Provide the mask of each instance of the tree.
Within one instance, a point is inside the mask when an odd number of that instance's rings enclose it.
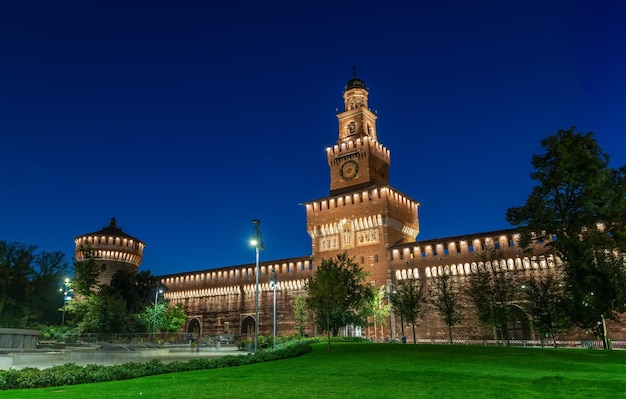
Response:
[[[157,290],[160,289],[158,277],[152,275],[149,270],[138,272],[127,271],[122,269],[117,271],[113,276],[110,283],[110,291],[122,297],[126,303],[127,310],[132,313],[141,313],[146,306],[153,305],[154,295]]]
[[[430,301],[440,316],[441,316],[448,327],[450,345],[452,345],[452,327],[463,319],[463,316],[459,309],[460,296],[456,282],[450,272],[449,266],[444,266],[441,273],[431,279],[431,284],[433,292],[433,299]]]
[[[372,301],[369,307],[370,311],[370,316],[373,320],[374,324],[375,337],[377,338],[377,326],[380,325],[381,327],[381,335],[383,330],[382,326],[386,325],[386,321],[389,316],[390,312],[390,305],[385,303],[384,299],[386,295],[385,286],[383,286],[374,289],[374,296],[372,297]],[[381,336],[381,338],[385,338]]]
[[[149,271],[133,272],[122,269],[117,271],[112,277],[109,285],[97,285],[98,280],[102,267],[98,266],[96,259],[92,252],[87,246],[82,249],[85,261],[75,263],[76,277],[72,287],[79,293],[79,300],[73,302],[69,309],[79,322],[79,328],[84,332],[103,332],[126,333],[138,331],[144,327],[151,331],[154,322],[154,313],[153,306],[154,294],[159,287],[159,279]],[[164,304],[159,314],[159,321],[162,331],[172,322],[166,318],[167,304]],[[140,316],[147,312],[151,314],[151,321],[145,326],[145,320]],[[177,317],[173,313],[170,317]]]
[[[308,308],[314,311],[316,324],[318,331],[327,333],[328,339],[328,348],[330,352],[330,337],[338,334],[340,328],[350,325],[363,327],[367,325],[367,317],[370,311],[369,306],[374,296],[374,288],[366,281],[367,273],[356,264],[353,259],[347,257],[347,253],[342,253],[331,259],[323,259],[319,267],[313,276],[309,277],[306,287],[308,295],[306,301]]]
[[[145,331],[151,331],[156,327],[156,331],[175,332],[179,330],[186,322],[187,316],[181,303],[174,306],[169,306],[165,300],[157,303],[156,310],[154,306],[146,306],[142,312],[136,315],[140,325],[144,328]],[[154,324],[156,319],[156,326]]]
[[[412,324],[413,339],[413,343],[417,344],[416,337],[415,326],[421,314],[425,299],[421,282],[417,279],[407,279],[399,281],[394,292],[390,294],[390,300],[392,304],[399,311],[401,318]]]
[[[522,282],[515,271],[508,270],[507,266],[503,259],[501,251],[493,247],[488,247],[477,255],[476,269],[469,279],[468,293],[477,311],[478,319],[485,324],[492,326],[495,330],[500,329],[502,340],[508,344],[509,338],[508,326],[514,305],[517,301]]]
[[[565,304],[566,297],[561,277],[554,273],[549,273],[542,276],[534,276],[527,279],[522,287],[527,299],[526,303],[527,311],[531,317],[533,327],[540,337],[542,348],[546,339],[551,338],[555,347],[557,346],[557,334],[568,331],[570,327],[570,323]]]
[[[295,318],[295,328],[298,333],[299,337],[303,337],[305,335],[306,327],[306,323],[308,319],[308,312],[306,306],[306,301],[303,296],[299,295],[295,299],[293,307]]]
[[[37,246],[0,241],[0,327],[31,328],[40,324],[60,322],[59,306],[62,302],[62,297],[59,293],[59,285],[68,267],[63,252],[37,252]]]
[[[181,303],[174,306],[168,306],[165,312],[163,322],[161,325],[157,325],[162,331],[171,332],[175,332],[179,331],[182,326],[186,323],[187,316]]]
[[[626,165],[617,170],[609,168],[609,156],[600,149],[591,132],[586,134],[576,133],[573,126],[570,130],[560,130],[540,143],[546,152],[532,157],[532,164],[535,170],[530,176],[538,182],[528,197],[524,205],[507,209],[506,219],[521,229],[521,245],[528,245],[532,242],[543,243],[547,250],[560,258],[564,264],[564,280],[570,316],[575,324],[604,338],[608,349],[604,319],[617,320],[620,313],[624,312],[626,300],[626,278],[624,254],[626,250]]]
[[[104,265],[98,265],[96,255],[89,245],[79,247],[84,260],[80,261],[74,260],[74,273],[73,288],[75,293],[80,297],[87,298],[97,291],[98,287],[98,278],[104,269]]]
[[[135,332],[137,327],[134,315],[126,310],[126,301],[120,296],[111,292],[106,286],[98,291],[74,304],[77,308],[81,315],[79,325],[80,331],[86,333],[122,333]]]

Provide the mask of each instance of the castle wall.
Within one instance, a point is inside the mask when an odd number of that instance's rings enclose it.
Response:
[[[259,273],[259,334],[272,335],[273,293],[269,281],[271,270],[276,269],[278,278],[277,307],[278,335],[295,334],[293,304],[297,296],[306,294],[306,283],[323,260],[345,252],[369,274],[369,282],[378,287],[390,287],[405,279],[415,278],[420,280],[428,297],[430,291],[430,281],[445,268],[451,269],[454,278],[464,285],[476,271],[477,253],[491,247],[501,251],[500,263],[508,268],[508,272],[526,275],[550,273],[562,266],[559,260],[544,255],[539,244],[535,249],[536,253],[530,254],[519,249],[519,236],[516,230],[507,230],[416,242],[419,231],[418,212],[419,203],[389,186],[390,151],[377,141],[376,126],[377,116],[368,109],[368,93],[364,82],[356,76],[356,70],[344,91],[345,110],[337,115],[339,122],[338,141],[326,150],[330,176],[330,196],[303,204],[306,208],[307,231],[312,240],[312,256],[261,263]],[[189,317],[188,329],[199,335],[206,336],[228,333],[242,335],[253,333],[255,310],[255,264],[244,265],[164,276],[160,282],[169,288],[165,296],[174,303],[182,303]],[[457,339],[493,339],[493,328],[480,326],[470,300],[465,295],[459,305],[465,320],[453,329]],[[447,337],[448,329],[439,315],[427,307],[416,331],[417,338],[435,339]],[[394,317],[393,323],[366,328],[363,332],[366,337],[382,339],[390,336],[393,329],[400,335],[402,329],[400,317]],[[527,324],[515,332],[526,336],[531,334]],[[404,326],[406,337],[413,338],[408,326]],[[308,326],[308,334],[314,334],[312,319]]]
[[[190,320],[197,320],[201,327],[197,334],[204,336],[226,334],[245,335],[248,331],[245,324],[245,318],[255,318],[255,263],[232,267],[199,271],[161,277],[161,283],[169,289],[164,296],[173,304],[182,304]],[[313,272],[313,265],[310,257],[304,257],[259,263],[259,334],[272,336],[273,332],[273,290],[270,284],[271,271],[276,270],[277,284],[276,296],[277,308],[277,324],[280,334],[295,333],[295,321],[293,315],[293,304],[297,295],[305,295],[304,286],[308,278]],[[309,333],[313,335],[312,324]]]
[[[529,276],[550,273],[563,266],[559,259],[544,255],[540,245],[536,246],[534,255],[520,250],[518,232],[512,229],[487,233],[395,245],[386,251],[376,260],[363,251],[354,259],[367,270],[384,270],[385,278],[370,276],[370,280],[378,287],[388,284],[396,285],[399,281],[409,278],[417,278],[424,282],[426,297],[430,295],[430,281],[447,266],[455,277],[463,285],[467,284],[469,276],[475,272],[477,253],[494,245],[502,252],[500,262],[506,264],[510,272]],[[254,264],[164,276],[160,280],[170,290],[165,294],[172,304],[183,303],[190,320],[195,319],[201,323],[201,336],[211,336],[226,333],[245,336],[246,331],[243,321],[246,317],[254,318]],[[306,296],[305,285],[308,277],[313,275],[318,264],[309,257],[302,257],[261,263],[259,279],[259,334],[271,336],[273,332],[273,293],[269,280],[272,268],[276,268],[278,280],[277,301],[277,335],[290,335],[296,333],[293,305],[297,296]],[[463,293],[459,308],[466,318],[452,329],[454,339],[494,339],[495,332],[491,327],[482,325],[478,320],[471,300]],[[416,328],[416,339],[448,339],[448,327],[434,309],[426,307]],[[388,319],[383,326],[371,326],[363,330],[364,337],[381,340],[391,337],[391,325]],[[606,322],[611,339],[626,339],[626,323]],[[595,338],[576,328],[566,338],[576,340],[587,340]],[[397,337],[401,336],[402,324],[399,315],[395,315],[394,326]],[[412,342],[412,326],[404,322],[404,332],[409,342]],[[315,335],[313,320],[309,318],[306,334]],[[528,332],[532,334],[531,326],[527,325]]]

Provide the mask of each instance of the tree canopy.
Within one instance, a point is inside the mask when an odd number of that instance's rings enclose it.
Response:
[[[80,261],[74,260],[74,278],[72,282],[74,292],[81,297],[88,297],[98,290],[98,278],[104,269],[104,266],[97,263],[95,253],[89,245],[79,247],[84,260]]]
[[[63,295],[58,291],[68,266],[63,253],[59,252],[37,252],[37,246],[0,241],[0,327],[11,328],[30,328],[42,324],[61,322],[61,316],[59,309],[63,302]]]
[[[543,347],[545,339],[551,339],[555,348],[557,345],[557,334],[569,331],[570,327],[570,318],[567,312],[561,273],[555,272],[542,275],[535,275],[526,279],[522,286],[522,290],[525,295],[526,299],[525,307],[530,315],[533,326],[540,338]]]
[[[626,296],[626,276],[624,260],[626,249],[626,166],[616,169],[609,168],[609,157],[599,146],[591,132],[584,134],[575,132],[575,127],[568,130],[559,130],[557,134],[544,139],[541,144],[545,152],[532,158],[532,164],[535,170],[530,176],[538,182],[528,197],[524,205],[507,209],[506,218],[510,223],[519,227],[522,233],[521,244],[544,243],[546,249],[561,258],[565,264],[564,280],[570,315],[574,323],[583,328],[592,330],[599,336],[604,336],[603,322],[604,318],[616,320],[619,314],[625,310]]]
[[[367,318],[371,311],[370,306],[375,296],[374,287],[366,281],[367,274],[353,259],[348,257],[347,253],[341,253],[334,258],[323,259],[319,267],[313,276],[309,277],[306,288],[308,295],[306,300],[307,306],[315,313],[315,321],[318,331],[327,333],[330,350],[330,335],[336,336],[341,328],[349,325],[365,327],[368,323]]]
[[[82,299],[72,303],[71,312],[78,322],[78,326],[81,332],[108,333],[148,332],[154,329],[154,320],[157,320],[157,329],[170,332],[172,324],[179,323],[172,320],[180,318],[180,314],[173,310],[169,312],[165,303],[157,307],[156,316],[154,310],[154,303],[158,290],[165,288],[159,286],[158,278],[152,275],[150,271],[143,271],[138,273],[122,270],[118,270],[113,276],[109,285],[101,285],[96,289],[92,287]],[[83,278],[83,291],[89,286],[88,279]],[[91,267],[84,268],[89,271]]]
[[[463,319],[463,315],[459,309],[459,305],[461,300],[458,284],[458,280],[454,278],[448,265],[441,267],[439,273],[431,279],[432,283],[432,296],[431,303],[437,312],[443,319],[445,323],[448,327],[449,343],[453,344],[452,333],[452,327]]]
[[[506,264],[501,262],[503,258],[502,251],[493,247],[489,247],[476,254],[476,269],[469,279],[468,294],[475,306],[480,321],[501,331],[501,338],[508,343],[509,339],[508,322],[514,310],[514,305],[518,302],[522,281],[517,273],[509,270]]]
[[[402,319],[412,324],[413,339],[413,343],[417,344],[415,327],[417,322],[421,316],[423,308],[425,304],[425,298],[422,284],[419,279],[406,279],[398,282],[395,291],[390,294],[390,299],[392,306],[398,310]]]

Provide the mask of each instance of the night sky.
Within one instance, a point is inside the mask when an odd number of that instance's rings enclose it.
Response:
[[[421,203],[419,240],[484,232],[512,227],[505,220],[506,208],[523,204],[535,183],[530,179],[532,155],[541,152],[540,140],[575,125],[580,132],[593,131],[601,147],[610,155],[612,168],[626,164],[626,1],[443,1],[263,2],[213,1],[143,2],[129,1],[4,1],[0,13],[0,240],[37,245],[41,251],[64,251],[71,264],[75,236],[99,230],[116,217],[119,228],[147,243],[141,268],[157,275],[253,263],[255,250],[247,244],[252,231],[251,219],[260,219],[266,250],[261,253],[261,261],[311,255],[303,203],[329,195],[330,176],[324,149],[337,141],[336,109],[343,110],[342,94],[354,66],[369,89],[369,106],[378,113],[378,140],[391,151],[390,184]]]

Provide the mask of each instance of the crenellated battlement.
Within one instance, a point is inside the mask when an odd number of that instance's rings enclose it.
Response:
[[[367,136],[363,136],[354,140],[350,140],[339,142],[332,147],[327,147],[327,154],[329,158],[340,160],[344,157],[354,153],[367,152],[376,155],[388,163],[390,162],[390,151],[383,145]]]
[[[117,226],[116,218],[112,217],[108,226],[104,227],[98,231],[81,235],[74,238],[75,248],[74,255],[76,262],[87,262],[93,259],[102,265],[104,269],[98,277],[99,284],[108,284],[115,273],[121,270],[136,272],[142,262],[145,245],[142,241],[126,233]]]
[[[235,295],[245,291],[250,284],[255,285],[255,264],[244,265],[199,271],[180,274],[161,276],[161,283],[169,288],[168,294],[173,298],[181,296],[176,292],[203,292],[215,295]],[[284,287],[291,287],[290,282],[308,278],[313,269],[312,261],[310,257],[295,258],[259,263],[259,285],[268,285],[272,270],[276,272],[278,284],[283,284]]]
[[[379,186],[377,187],[370,187],[364,190],[354,193],[334,196],[312,201],[304,204],[308,213],[311,212],[316,212],[339,208],[347,206],[351,206],[384,200],[392,202],[396,205],[406,207],[415,211],[417,218],[417,208],[421,204],[417,201],[388,186]]]
[[[490,248],[501,250],[513,249],[519,252],[522,248],[519,248],[519,232],[515,229],[508,229],[485,233],[452,237],[448,237],[441,239],[434,239],[399,245],[392,247],[390,253],[390,259],[392,262],[402,260],[435,257],[439,258],[459,254],[470,254]]]
[[[131,264],[137,267],[142,263],[143,250],[145,246],[142,242],[124,237],[100,235],[83,235],[75,238],[75,257],[76,261],[85,261],[87,254],[83,252],[83,248],[89,248],[89,255],[99,260],[122,262]]]
[[[251,295],[255,293],[255,284],[252,283],[240,286],[234,285],[214,288],[192,289],[186,289],[174,291],[171,290],[165,293],[165,298],[177,302],[185,299],[211,297],[231,295]],[[303,291],[307,283],[308,279],[302,278],[297,280],[277,281],[276,290],[284,292],[289,291]],[[269,282],[259,283],[259,292],[264,293],[273,292],[273,287]]]

